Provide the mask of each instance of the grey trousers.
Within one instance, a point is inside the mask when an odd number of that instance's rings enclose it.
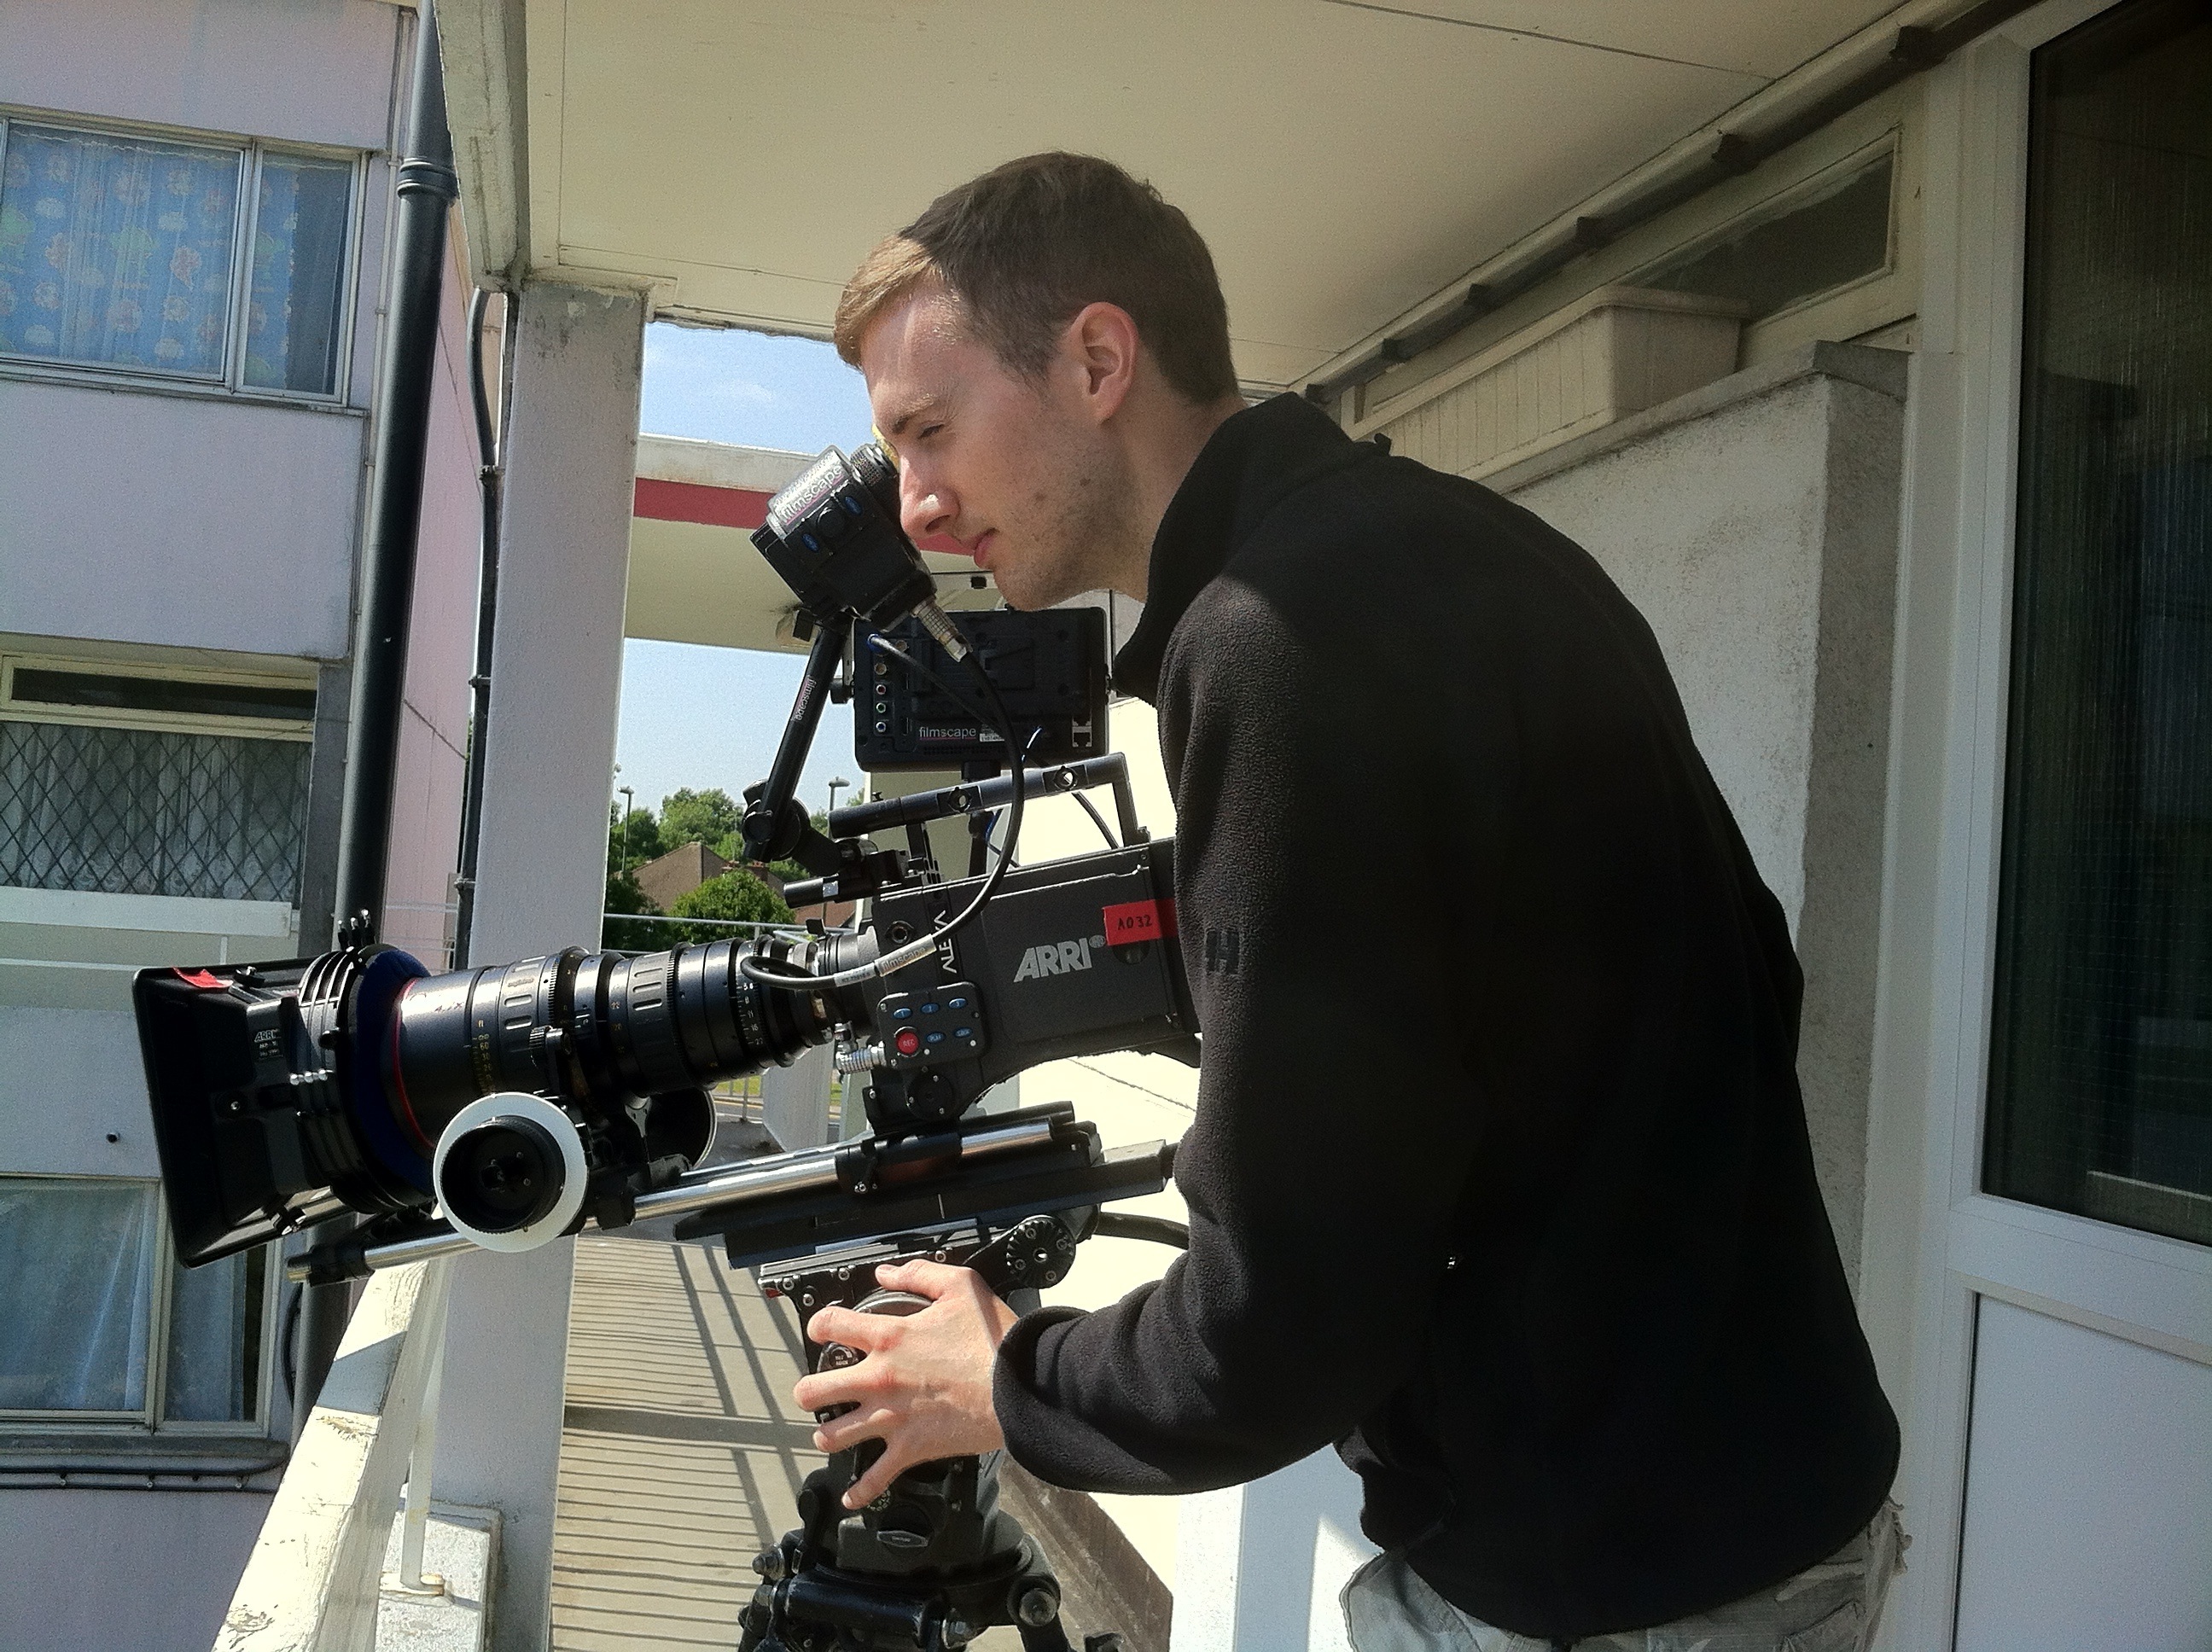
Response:
[[[1904,1568],[1903,1553],[1911,1540],[1902,1533],[1898,1506],[1890,1502],[1867,1527],[1829,1558],[1754,1596],[1665,1625],[1562,1643],[1534,1638],[1483,1624],[1445,1600],[1395,1552],[1376,1556],[1355,1574],[1340,1595],[1348,1637],[1355,1652],[1556,1652],[1571,1645],[1574,1652],[1864,1652],[1873,1643],[1889,1582]]]

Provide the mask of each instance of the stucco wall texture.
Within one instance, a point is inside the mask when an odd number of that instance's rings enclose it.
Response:
[[[1588,547],[1647,618],[1665,653],[1701,749],[1764,876],[1789,914],[1808,980],[1799,1064],[1820,1179],[1847,1268],[1856,1279],[1862,1236],[1903,436],[1903,357],[1825,344],[1771,367],[1741,373],[1607,433],[1591,447],[1550,457],[1541,473],[1500,476],[1511,496]]]

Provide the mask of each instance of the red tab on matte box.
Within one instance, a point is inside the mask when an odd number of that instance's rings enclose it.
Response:
[[[204,990],[227,987],[229,984],[228,980],[216,975],[205,969],[189,971],[178,967],[172,972],[188,984]]]
[[[1170,899],[1141,901],[1106,907],[1103,910],[1105,938],[1109,947],[1174,938],[1176,933],[1174,902]]]

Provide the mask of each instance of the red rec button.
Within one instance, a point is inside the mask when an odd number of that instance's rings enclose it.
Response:
[[[913,1056],[920,1052],[922,1043],[921,1035],[915,1029],[909,1028],[902,1029],[895,1035],[894,1044],[898,1054],[903,1056]]]

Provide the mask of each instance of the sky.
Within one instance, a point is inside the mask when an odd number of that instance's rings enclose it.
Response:
[[[734,799],[768,773],[798,685],[802,657],[633,639],[625,643],[615,783],[634,788],[635,805],[659,811],[662,798],[678,788],[722,788]],[[826,343],[742,331],[694,329],[656,322],[647,329],[640,425],[643,432],[814,453],[833,444],[848,450],[869,438],[870,422],[862,379]],[[826,707],[798,793],[811,811],[825,806],[829,779],[866,780],[854,763],[849,707]]]

